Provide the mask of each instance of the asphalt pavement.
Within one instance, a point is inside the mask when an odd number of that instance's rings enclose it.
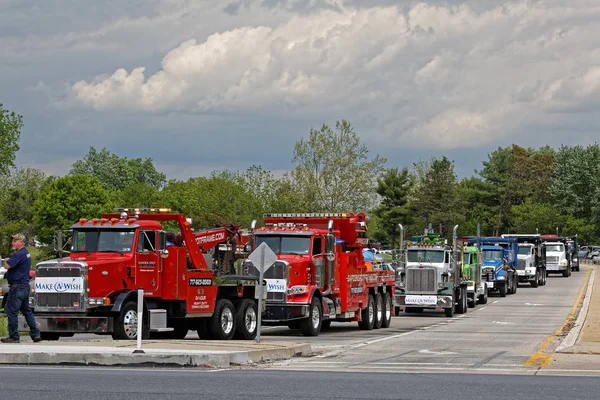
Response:
[[[34,343],[27,337],[22,337],[21,344],[0,344],[0,364],[45,365],[96,365],[111,366],[134,365],[188,366],[193,367],[227,368],[238,365],[289,359],[311,354],[311,345],[300,341],[278,341],[262,340],[260,344],[255,341],[204,341],[196,339],[172,340],[143,340],[141,348],[144,353],[133,353],[137,348],[135,341],[76,340]],[[553,339],[561,339],[561,345],[551,352],[552,347],[541,342],[537,353],[531,358],[529,367],[542,372],[576,370],[600,371],[600,271],[598,266],[591,266],[591,270],[586,277],[588,284],[584,286],[575,306],[564,325],[553,335]]]

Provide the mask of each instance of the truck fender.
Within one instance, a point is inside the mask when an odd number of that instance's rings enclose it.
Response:
[[[112,312],[119,313],[124,305],[125,304],[129,301],[136,301],[137,303],[137,291],[127,291],[129,292],[124,292],[119,294],[115,300],[112,307],[110,311]],[[144,308],[146,311],[147,307],[144,300]]]

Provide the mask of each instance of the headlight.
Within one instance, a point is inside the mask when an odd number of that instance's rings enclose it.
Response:
[[[566,266],[567,264],[567,260],[562,260],[561,263],[562,266]]]
[[[505,280],[505,276],[503,274],[502,276],[498,276],[497,279],[500,280]]]
[[[574,262],[578,262],[578,258],[576,257],[574,258],[573,259]]]
[[[308,291],[308,287],[306,286],[294,286],[288,289],[288,294],[292,295],[303,294],[307,293]]]

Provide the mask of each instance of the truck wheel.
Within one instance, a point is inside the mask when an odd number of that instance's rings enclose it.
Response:
[[[385,292],[383,299],[384,309],[382,324],[382,328],[388,328],[391,324],[392,312],[394,308],[392,301],[392,298],[389,292]]]
[[[456,308],[455,312],[458,314],[463,314],[467,312],[467,306],[466,289],[461,287],[459,287],[458,292],[458,297],[456,300]]]
[[[536,270],[536,275],[533,281],[530,282],[532,287],[535,288],[536,288],[539,286],[539,282],[541,279],[539,270]]]
[[[468,303],[468,308],[475,308],[476,304],[477,303],[475,298],[475,294],[472,295],[474,296],[471,296],[467,295]]]
[[[542,271],[543,279],[543,285],[541,286],[545,286],[547,283],[547,279],[548,275],[547,270],[543,269]]]
[[[506,297],[507,295],[507,282],[505,281],[503,285],[500,286],[499,291],[500,297]]]
[[[248,299],[244,299],[237,304],[235,318],[235,322],[236,328],[234,336],[235,339],[246,340],[252,340],[256,338],[258,325],[257,306],[254,300]]]
[[[115,320],[114,332],[112,334],[112,338],[115,340],[133,340],[137,339],[138,316],[137,309],[137,303],[130,301],[123,306],[119,315]]]
[[[235,310],[231,301],[227,299],[219,299],[216,304],[214,312],[208,323],[208,329],[212,339],[221,340],[230,340],[233,338],[236,329],[235,324]]]
[[[373,296],[369,293],[368,298],[367,306],[361,310],[361,321],[358,322],[360,329],[365,330],[372,330],[374,325],[374,321],[375,317],[374,302]]]
[[[452,318],[454,315],[454,306],[452,306],[452,307],[444,309],[445,316],[449,318]]]
[[[311,301],[308,318],[305,318],[300,321],[300,330],[304,336],[318,336],[320,332],[322,323],[322,308],[321,301],[318,297],[314,296]]]
[[[484,293],[478,296],[478,300],[479,304],[487,304],[488,298],[488,290],[486,285],[484,288]]]
[[[514,274],[513,275],[513,280],[512,278],[513,285],[513,289],[512,294],[516,294],[518,289],[518,275]]]
[[[395,306],[397,307],[394,307],[394,312],[395,316],[399,316],[401,311],[399,306]]]
[[[570,269],[568,269],[563,271],[562,272],[562,276],[565,277],[569,277],[570,275]]]
[[[377,292],[375,296],[375,306],[374,323],[373,328],[376,329],[380,329],[382,325],[383,316],[384,312],[383,297],[382,299],[381,293]]]

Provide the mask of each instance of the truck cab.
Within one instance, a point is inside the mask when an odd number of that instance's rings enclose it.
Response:
[[[486,244],[482,246],[483,261],[482,274],[487,286],[488,291],[497,291],[501,297],[506,297],[507,294],[514,294],[517,289],[517,282],[515,270],[510,264],[505,254],[505,250],[502,246]]]
[[[482,279],[482,265],[483,255],[476,246],[464,246],[462,256],[462,268],[463,280],[467,285],[468,304],[471,309],[478,303],[486,305],[488,297],[487,287],[485,283]]]
[[[545,278],[540,278],[540,272],[536,265],[536,246],[531,243],[520,243],[518,247],[518,265],[517,270],[520,282],[530,282],[533,287],[545,284]]]
[[[546,253],[546,266],[548,273],[561,273],[565,277],[571,276],[571,263],[568,254],[567,244],[563,241],[555,241],[551,240],[549,241],[545,241]]]
[[[396,283],[397,289],[396,303],[399,308],[404,308],[405,312],[421,312],[425,309],[444,310],[446,317],[452,317],[455,312],[461,314],[467,312],[468,304],[467,283],[462,281],[462,273],[460,263],[461,250],[456,242],[451,247],[437,234],[428,234],[423,236],[414,236],[406,245],[405,249],[401,251],[401,260]]]
[[[383,268],[380,264],[365,261],[362,250],[368,247],[366,233],[366,216],[362,213],[276,213],[264,215],[264,226],[250,231],[253,248],[266,244],[278,259],[263,275],[267,286],[266,313],[262,320],[265,325],[286,325],[291,329],[298,329],[306,336],[316,336],[334,321],[343,322],[357,321],[360,328],[366,330],[389,327],[393,310],[395,271]],[[246,262],[245,268],[255,268],[250,262]]]

